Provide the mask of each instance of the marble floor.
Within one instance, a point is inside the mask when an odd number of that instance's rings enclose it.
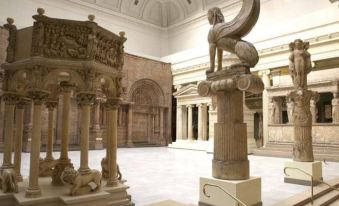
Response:
[[[138,206],[170,199],[184,203],[197,204],[199,197],[199,176],[211,176],[211,163],[212,155],[202,151],[197,151],[177,149],[173,149],[165,147],[158,147],[154,148],[118,148],[118,160],[123,177],[127,182],[126,184],[130,186],[129,192],[132,196],[133,201]],[[279,201],[309,189],[309,187],[283,183],[283,172],[284,162],[288,159],[280,158],[253,156],[249,156],[252,176],[262,176],[262,198],[265,206],[270,206]],[[329,162],[323,166],[324,181],[339,177],[339,163]],[[90,161],[89,164],[92,169],[100,169],[100,162],[105,153],[104,149],[96,151],[90,151],[89,157]],[[22,168],[22,172],[25,177],[28,177],[29,159],[29,153],[23,153]],[[79,167],[80,153],[72,150],[69,154],[75,167]],[[58,152],[54,152],[54,157],[59,157]],[[0,153],[0,161],[4,154]],[[40,156],[45,157],[44,152]]]

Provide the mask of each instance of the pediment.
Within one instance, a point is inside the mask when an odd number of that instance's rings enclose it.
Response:
[[[190,85],[187,85],[181,88],[176,92],[173,95],[176,97],[180,96],[193,95],[198,95],[197,89],[197,85],[193,84],[188,84]]]

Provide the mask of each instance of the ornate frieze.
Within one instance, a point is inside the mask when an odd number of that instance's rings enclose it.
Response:
[[[124,46],[123,45],[126,40],[124,32],[119,32],[120,36],[115,35],[99,26],[94,21],[94,16],[89,14],[89,21],[83,21],[85,22],[50,18],[44,15],[44,9],[38,9],[38,15],[34,15],[33,17],[36,21],[33,26],[32,44],[31,53],[32,56],[42,56],[50,58],[64,58],[90,60],[94,60],[111,67],[121,70],[123,63]]]

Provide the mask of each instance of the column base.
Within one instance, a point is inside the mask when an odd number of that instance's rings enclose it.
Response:
[[[86,168],[79,168],[78,171],[81,175],[85,175],[90,174],[92,170],[88,167]]]
[[[249,162],[248,160],[240,161],[220,161],[212,159],[212,175],[214,178],[226,180],[239,180],[248,179],[249,177]]]
[[[41,191],[39,187],[35,188],[27,188],[25,195],[26,198],[36,198],[41,196]]]
[[[59,185],[63,185],[63,183],[60,178],[61,176],[61,174],[66,167],[69,167],[74,168],[73,164],[71,163],[70,159],[58,159],[53,171],[52,176],[52,184],[57,186]]]
[[[285,170],[288,175],[284,177],[284,181],[285,183],[289,183],[303,185],[310,186],[311,184],[311,176],[307,175],[300,171],[298,170],[301,170],[313,176],[314,181],[313,182],[313,186],[320,184],[323,179],[322,174],[322,162],[318,161],[312,162],[302,162],[288,161],[290,162],[285,162],[285,169],[286,167],[293,168],[298,168],[296,169],[287,169]]]
[[[244,203],[249,206],[262,206],[261,193],[261,177],[252,177],[247,180],[240,180],[236,181],[228,180],[221,180],[213,178],[208,178],[202,177],[200,178],[199,201],[199,206],[238,206],[237,202],[227,194],[219,188],[212,186],[205,186],[205,194],[204,191],[204,185],[208,184],[212,185],[216,185],[220,187],[224,190],[228,192],[232,195],[240,200]]]
[[[118,179],[112,181],[108,180],[107,181],[107,182],[105,186],[108,187],[116,187],[120,184],[119,183]]]

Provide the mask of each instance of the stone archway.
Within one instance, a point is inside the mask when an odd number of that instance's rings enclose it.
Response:
[[[130,90],[128,96],[129,101],[132,102],[129,109],[129,129],[128,136],[129,144],[138,145],[148,144],[157,145],[161,145],[166,144],[164,133],[164,118],[166,108],[164,106],[164,95],[163,91],[159,85],[154,81],[150,79],[141,79],[136,82],[132,85]]]

